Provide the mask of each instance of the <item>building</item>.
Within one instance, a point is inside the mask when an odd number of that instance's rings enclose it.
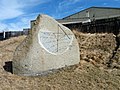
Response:
[[[4,38],[4,33],[2,32],[0,32],[0,40],[3,40]]]
[[[10,39],[8,38],[12,37],[15,37],[23,35],[25,35],[27,34],[22,31],[3,31],[5,32],[0,32],[0,40]]]
[[[81,32],[88,32],[92,33],[99,32],[103,32],[116,33],[120,32],[120,8],[104,7],[91,7],[76,13],[63,18],[58,20],[57,21],[63,24],[72,30],[77,30]],[[23,29],[23,31],[12,31],[0,32],[0,40],[3,40],[11,37],[23,35],[28,35],[30,30],[32,26],[36,25],[35,19],[34,21],[33,19],[31,22],[31,27],[29,28]]]
[[[89,8],[88,8],[79,12],[76,13],[63,18],[58,20],[57,21],[63,24],[72,30],[76,30],[81,32],[90,33],[111,33],[118,34],[120,31],[120,8],[104,7],[91,7]]]
[[[84,23],[89,22],[96,20],[106,19],[111,18],[120,17],[120,8],[105,7],[91,7],[86,9],[71,15],[57,21],[63,24],[80,23]]]
[[[30,28],[27,28],[23,29],[23,35],[28,35],[30,30]]]
[[[88,8],[79,12],[76,13],[68,16],[61,19],[57,19],[58,22],[61,23],[66,26],[72,30],[77,30],[81,32],[93,33],[97,32],[101,33],[105,32],[114,33],[118,33],[120,30],[120,26],[119,28],[120,22],[120,8],[104,7],[91,7],[89,8]],[[35,25],[36,25],[36,24],[35,20],[32,20],[31,23],[31,27]],[[27,28],[26,32],[30,31]]]

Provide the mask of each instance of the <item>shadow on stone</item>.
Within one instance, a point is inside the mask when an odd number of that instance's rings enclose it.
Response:
[[[12,61],[7,61],[9,62],[5,62],[5,65],[3,67],[5,71],[13,73],[12,66]]]

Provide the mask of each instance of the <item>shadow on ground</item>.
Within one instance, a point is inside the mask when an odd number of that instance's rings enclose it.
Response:
[[[12,61],[8,61],[4,63],[6,64],[3,66],[4,70],[8,72],[13,73],[12,66]]]

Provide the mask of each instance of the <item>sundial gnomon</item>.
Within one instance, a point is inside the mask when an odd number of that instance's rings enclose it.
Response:
[[[73,35],[70,30],[64,31],[67,29],[64,30],[58,23],[58,30],[55,30],[51,31],[47,29],[43,28],[45,29],[40,30],[39,34],[38,35],[39,42],[42,47],[48,52],[55,55],[64,53],[66,51],[69,49],[72,43],[73,39]]]

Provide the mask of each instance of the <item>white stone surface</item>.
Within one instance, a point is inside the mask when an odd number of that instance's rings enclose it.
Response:
[[[14,74],[30,76],[37,75],[41,74],[42,72],[46,72],[50,70],[61,68],[63,67],[72,65],[77,64],[79,63],[80,59],[79,47],[76,39],[74,35],[71,30],[66,27],[62,25],[52,18],[46,15],[41,15],[40,14],[34,23],[35,25],[32,26],[32,29],[30,34],[17,48],[14,54],[13,63],[13,72]]]

